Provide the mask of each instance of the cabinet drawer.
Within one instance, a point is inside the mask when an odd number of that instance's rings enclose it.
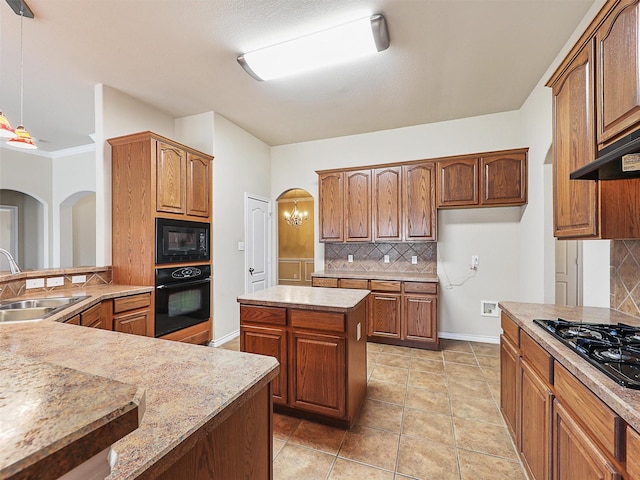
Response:
[[[278,307],[248,306],[246,305],[240,305],[240,317],[241,323],[248,322],[273,324],[282,325],[286,325],[286,309]]]
[[[338,285],[338,279],[336,278],[314,277],[312,279],[312,286],[315,287],[325,287],[336,288]]]
[[[345,332],[344,315],[339,313],[320,312],[316,311],[289,309],[289,318],[291,326],[295,328],[304,328],[318,330],[337,332]]]
[[[92,307],[81,313],[81,325],[84,326],[98,328],[102,328],[101,306],[100,302]]]
[[[371,280],[370,284],[370,288],[372,291],[395,292],[401,292],[401,281],[389,281]]]
[[[118,313],[130,310],[147,307],[151,304],[151,293],[145,293],[144,294],[140,294],[117,298],[114,299],[113,308],[113,312],[117,314]]]
[[[574,416],[578,418],[594,439],[596,439],[607,452],[615,458],[621,461],[623,460],[623,432],[624,422],[586,387],[559,363],[555,361],[554,372],[554,381],[556,395],[564,405],[570,408]]]
[[[516,323],[511,320],[505,313],[501,313],[501,327],[505,335],[516,347],[520,347],[519,328]]]
[[[528,365],[535,370],[542,380],[543,380],[549,385],[551,385],[553,378],[553,358],[525,332],[522,332],[520,336],[520,342],[521,352]]]
[[[369,281],[365,279],[339,279],[338,284],[339,288],[364,289],[368,289],[369,287],[368,285]]]
[[[405,293],[418,293],[437,294],[437,283],[431,282],[404,282],[404,289]]]

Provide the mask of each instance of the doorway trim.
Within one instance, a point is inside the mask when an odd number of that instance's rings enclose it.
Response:
[[[249,292],[250,279],[249,268],[249,256],[251,239],[249,235],[249,200],[251,199],[265,204],[267,208],[267,214],[265,234],[266,248],[266,265],[265,280],[267,289],[271,284],[271,274],[272,268],[271,253],[271,224],[272,210],[271,199],[246,192],[244,194],[244,257],[244,294]]]

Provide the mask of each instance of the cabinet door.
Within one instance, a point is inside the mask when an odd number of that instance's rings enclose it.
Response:
[[[518,351],[514,345],[509,341],[505,335],[501,335],[500,340],[500,361],[501,367],[500,376],[501,380],[500,385],[500,409],[503,415],[507,428],[515,443],[517,448],[519,448],[519,424],[518,420],[519,404],[519,380],[520,356]]]
[[[314,412],[342,418],[346,412],[346,371],[346,346],[344,338],[336,336],[298,332],[291,332],[291,406],[300,408],[310,412]]]
[[[185,180],[186,170],[186,153],[182,150],[171,145],[160,142],[157,143],[157,202],[156,207],[157,211],[162,212],[184,214],[185,212],[186,184]]]
[[[374,169],[373,174],[374,183],[373,190],[373,218],[372,222],[374,231],[374,241],[400,241],[402,238],[402,210],[401,197],[402,193],[401,188],[401,167],[387,167],[389,168]]]
[[[91,307],[80,314],[80,325],[95,328],[106,329],[106,321],[102,314],[102,306],[100,303]]]
[[[435,166],[433,162],[417,164],[403,167],[403,193],[404,241],[432,241],[436,239],[436,215],[435,192]]]
[[[481,189],[481,205],[524,205],[527,201],[526,194],[527,170],[526,153],[519,154],[488,156],[481,159],[482,184]]]
[[[374,293],[374,292],[370,294],[370,309],[369,336],[376,336],[400,339],[401,335],[400,325],[401,303],[401,295],[397,294]]]
[[[319,213],[319,240],[322,242],[340,242],[344,240],[343,229],[343,176],[342,172],[337,172],[319,175],[319,201],[318,205]]]
[[[555,399],[553,409],[554,413],[553,436],[553,480],[620,480],[621,476],[609,462],[605,456],[570,415],[559,401]]]
[[[596,69],[598,77],[597,89],[598,125],[598,143],[611,142],[615,136],[640,123],[640,76],[639,45],[640,39],[639,18],[639,0],[624,0],[614,8],[606,20],[598,29],[596,35],[597,44]]]
[[[351,241],[362,242],[371,241],[371,170],[365,170],[361,171],[353,171],[345,172],[345,192],[344,196],[345,202],[345,220],[344,224],[345,232],[345,241]]]
[[[549,480],[551,476],[551,445],[552,407],[553,395],[547,386],[527,363],[524,358],[521,362],[520,376],[521,384],[520,443],[520,451],[523,463],[529,474],[530,478],[537,480]]]
[[[189,152],[187,155],[187,185],[186,190],[187,194],[186,211],[187,215],[206,217],[210,217],[210,192],[211,188],[210,181],[210,163],[208,159]]]
[[[287,404],[287,379],[288,375],[287,371],[288,367],[287,358],[287,344],[286,331],[283,329],[253,326],[241,326],[240,345],[241,351],[275,357],[280,362],[280,372],[272,382],[273,403]]]
[[[570,180],[569,173],[595,159],[595,138],[593,94],[593,43],[588,43],[579,53],[563,75],[553,86],[553,112],[554,116],[553,151],[554,235],[559,238],[584,237],[597,237],[599,232],[598,219],[598,193],[596,181]]]
[[[478,164],[478,159],[453,159],[438,162],[438,208],[445,207],[456,207],[473,206],[478,205],[479,201]]]
[[[125,315],[114,316],[113,321],[113,327],[114,331],[145,336],[149,336],[147,330],[147,324],[149,320],[149,311],[147,310],[142,311]]]
[[[437,341],[437,296],[411,295],[404,296],[404,304],[402,328],[402,339],[421,341],[432,343]]]

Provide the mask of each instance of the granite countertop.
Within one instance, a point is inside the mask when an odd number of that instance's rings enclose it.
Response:
[[[400,272],[378,271],[357,271],[335,270],[322,270],[311,273],[311,277],[338,278],[360,279],[397,281],[408,281],[437,283],[439,280],[437,274],[433,273]]]
[[[614,411],[636,430],[640,431],[640,390],[631,389],[619,385],[580,356],[539,326],[533,323],[533,319],[555,319],[560,318],[577,321],[581,320],[591,323],[615,324],[619,322],[634,326],[640,326],[640,319],[611,309],[592,307],[573,307],[543,304],[518,303],[514,302],[500,302],[499,306],[506,313],[528,334],[546,350],[561,364],[593,392]]]
[[[366,298],[370,291],[362,289],[341,289],[318,287],[292,286],[278,285],[253,293],[237,297],[237,301],[242,304],[281,307],[294,307],[315,310],[342,312],[350,310],[357,306],[360,302]]]
[[[60,322],[104,299],[148,291],[152,288],[107,285],[72,290],[75,296],[81,291],[92,296],[45,320],[10,324],[0,324],[0,350],[10,356],[3,363],[8,366],[16,385],[26,382],[29,368],[25,368],[29,361],[47,365],[41,372],[44,376],[49,368],[89,381],[94,376],[101,377],[102,381],[126,384],[137,392],[144,392],[145,411],[139,427],[112,445],[118,459],[108,479],[153,478],[231,414],[247,399],[273,379],[280,369],[274,358],[66,324]],[[63,402],[67,412],[61,411],[51,423],[58,429],[75,428],[67,422],[80,424],[83,420],[67,413],[77,411],[76,404]],[[94,405],[94,390],[78,384],[76,394],[85,398],[88,413]],[[60,291],[51,294],[64,294]]]
[[[9,478],[16,475],[20,478],[34,478],[44,471],[57,477],[76,467],[77,463],[105,449],[138,427],[144,411],[144,390],[135,386],[51,364],[37,361],[0,350],[0,430],[2,437],[0,444],[0,478]],[[52,421],[52,419],[64,419],[64,421]]]

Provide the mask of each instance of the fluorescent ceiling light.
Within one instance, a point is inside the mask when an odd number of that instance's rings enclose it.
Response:
[[[260,81],[273,79],[309,71],[333,64],[344,63],[363,56],[385,50],[390,44],[385,20],[382,15],[378,14],[328,29],[240,55],[237,59],[240,64],[251,76]]]

